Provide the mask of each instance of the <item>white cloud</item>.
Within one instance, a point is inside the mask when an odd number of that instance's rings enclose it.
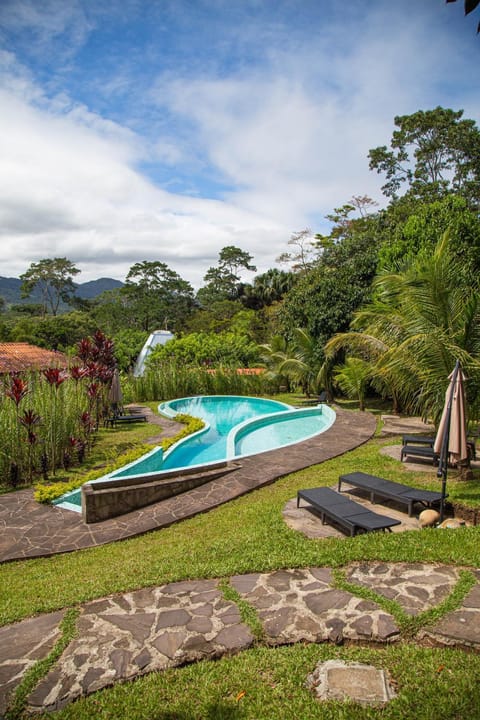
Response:
[[[322,217],[354,195],[367,194],[381,202],[381,178],[368,170],[368,149],[389,142],[394,116],[440,105],[466,109],[465,117],[477,117],[479,106],[474,84],[457,83],[469,58],[458,36],[450,37],[441,15],[408,0],[401,3],[352,3],[349,11],[310,28],[302,17],[291,33],[280,21],[259,27],[257,34],[253,14],[243,34],[230,26],[220,60],[191,67],[185,62],[163,64],[151,46],[143,59],[139,45],[133,54],[139,67],[126,55],[116,75],[84,75],[82,87],[103,95],[104,109],[95,111],[73,83],[63,63],[49,83],[40,84],[40,75],[20,64],[13,51],[0,53],[0,146],[0,220],[2,248],[1,275],[18,275],[42,257],[67,256],[82,270],[79,282],[106,275],[123,279],[131,265],[142,260],[162,260],[197,286],[222,247],[234,244],[251,253],[260,272],[268,268],[286,247],[291,233],[308,226],[325,233]],[[7,0],[0,17],[14,33],[29,27],[35,39],[37,56],[58,40],[65,46],[59,56],[74,65],[74,53],[103,19],[98,9],[92,22],[80,0],[59,3],[51,0],[40,7],[31,0]],[[238,51],[235,64],[224,65],[230,47]],[[208,182],[215,186],[217,199],[208,199]],[[140,171],[147,166],[157,185]],[[162,29],[162,38],[170,36],[168,23]],[[251,63],[248,51],[260,48]],[[220,2],[215,6],[220,14],[225,6]],[[286,1],[280,9],[295,7]],[[336,5],[326,2],[331,14]],[[183,195],[172,192],[182,186]],[[115,52],[120,55],[120,37]]]
[[[17,97],[9,90],[2,90],[0,96],[3,111],[0,117],[0,137],[2,160],[0,168],[0,225],[3,229],[1,274],[17,276],[26,270],[31,263],[44,257],[65,256],[76,263],[83,273],[78,279],[84,281],[107,274],[123,279],[134,262],[157,259],[166,262],[192,283],[199,285],[208,266],[215,263],[220,249],[227,244],[240,244],[245,249],[254,251],[256,243],[279,244],[285,231],[277,222],[218,201],[194,199],[167,193],[151,184],[131,167],[138,156],[139,140],[115,125],[76,108],[64,115],[30,105],[23,96]]]

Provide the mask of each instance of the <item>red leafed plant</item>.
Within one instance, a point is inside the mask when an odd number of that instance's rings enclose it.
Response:
[[[21,425],[26,428],[29,434],[29,438],[29,442],[35,442],[36,437],[32,440],[30,437],[31,432],[33,437],[34,434],[32,428],[41,422],[41,417],[32,409],[24,410],[23,414],[18,416],[18,419]]]
[[[70,375],[73,380],[78,381],[82,379],[82,378],[86,376],[87,372],[86,368],[78,365],[74,365],[70,367]]]
[[[6,391],[6,395],[12,399],[18,407],[22,399],[27,395],[28,391],[28,383],[18,376],[13,375],[11,378],[11,382],[10,387]]]
[[[43,370],[43,374],[48,383],[53,386],[58,387],[66,380],[68,376],[66,372],[58,368],[50,368]]]

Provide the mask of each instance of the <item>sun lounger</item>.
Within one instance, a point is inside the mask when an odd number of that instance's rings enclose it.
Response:
[[[115,412],[105,419],[105,424],[114,427],[118,423],[126,423],[147,422],[147,415],[140,413],[124,414]]]
[[[433,449],[435,438],[434,436],[426,436],[410,434],[402,435],[402,440],[403,446],[409,450],[409,454],[414,455],[430,458],[430,453],[425,454],[418,450],[411,447],[415,445],[425,446]],[[476,460],[476,451],[475,438],[467,439],[467,445],[469,449],[470,459]],[[408,454],[406,451],[403,455]]]
[[[404,434],[402,437],[402,443],[404,446],[409,445],[423,445],[428,446],[433,448],[435,440],[435,436],[428,436],[412,434]]]
[[[403,461],[405,457],[419,457],[431,460],[433,465],[437,465],[439,460],[439,454],[434,451],[433,447],[422,445],[416,445],[408,444],[402,446],[401,453],[401,461]]]
[[[373,504],[376,498],[392,500],[402,504],[407,505],[409,517],[413,515],[413,507],[415,503],[419,503],[426,507],[430,507],[434,504],[441,501],[441,493],[432,491],[415,488],[361,472],[353,472],[339,477],[338,487],[338,491],[341,492],[341,486],[343,482],[366,491],[370,492],[370,500]]]
[[[299,490],[297,494],[297,508],[302,499],[311,505],[320,514],[323,525],[326,518],[337,523],[349,532],[350,536],[354,536],[359,531],[367,531],[386,530],[391,531],[391,527],[400,524],[399,520],[375,513],[356,502],[348,499],[329,488],[321,487],[309,489]]]

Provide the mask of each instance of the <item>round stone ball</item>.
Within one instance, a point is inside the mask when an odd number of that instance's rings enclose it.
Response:
[[[450,519],[445,520],[438,526],[439,528],[456,529],[465,526],[465,521],[452,518],[448,518]]]
[[[422,511],[419,515],[419,523],[422,528],[426,527],[430,527],[434,526],[436,522],[438,522],[440,515],[436,510],[431,509],[427,509]]]

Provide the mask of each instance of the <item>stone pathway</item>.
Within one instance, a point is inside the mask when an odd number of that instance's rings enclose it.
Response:
[[[77,622],[77,635],[28,698],[28,711],[56,710],[82,696],[111,685],[154,671],[160,671],[194,661],[207,660],[242,651],[258,642],[273,646],[295,642],[328,642],[391,643],[401,640],[401,633],[393,617],[377,603],[336,588],[330,568],[303,568],[230,577],[230,586],[255,610],[265,637],[256,641],[250,628],[243,622],[235,602],[225,599],[218,580],[184,581],[109,597],[83,604]],[[429,564],[390,564],[373,562],[353,565],[345,569],[346,580],[353,585],[369,587],[379,595],[395,600],[406,612],[417,614],[437,605],[452,591],[458,578],[458,570],[454,567]],[[14,689],[35,661],[48,655],[59,636],[58,627],[65,613],[57,612],[22,621],[0,629],[0,714],[5,712]],[[432,628],[423,629],[416,639],[435,644],[480,650],[480,573],[476,570],[477,581],[460,608],[447,614]]]

